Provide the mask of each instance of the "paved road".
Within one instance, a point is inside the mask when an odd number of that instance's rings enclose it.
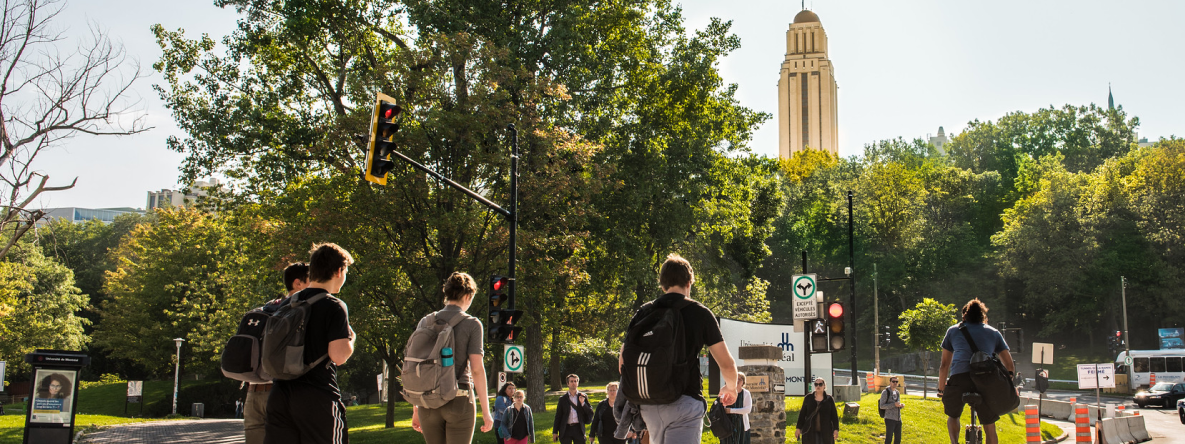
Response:
[[[243,423],[241,419],[158,421],[139,423],[111,427],[85,435],[79,443],[92,444],[163,444],[186,443],[221,444],[240,444],[244,442],[243,433]]]
[[[1150,408],[1138,409],[1145,418],[1145,425],[1153,439],[1152,442],[1158,444],[1185,444],[1185,424],[1181,423],[1179,415],[1175,409],[1161,409],[1152,407]]]

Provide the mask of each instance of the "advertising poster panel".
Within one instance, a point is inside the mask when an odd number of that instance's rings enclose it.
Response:
[[[43,369],[37,369],[34,380],[35,384],[32,410],[29,421],[31,423],[40,423],[69,425],[72,417],[71,410],[73,403],[73,391],[77,374],[77,370]]]

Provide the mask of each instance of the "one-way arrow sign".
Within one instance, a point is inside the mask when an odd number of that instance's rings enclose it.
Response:
[[[523,373],[523,365],[522,365],[524,357],[523,351],[523,347],[520,345],[506,344],[504,351],[504,371],[515,373]]]

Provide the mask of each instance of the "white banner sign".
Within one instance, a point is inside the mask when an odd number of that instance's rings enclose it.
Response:
[[[137,397],[142,396],[143,385],[143,381],[127,381],[127,397]]]
[[[739,357],[739,347],[743,345],[773,345],[782,349],[783,355],[778,364],[785,372],[784,382],[770,381],[772,386],[785,385],[785,395],[806,395],[804,375],[804,351],[808,349],[805,344],[802,332],[794,332],[793,325],[754,323],[721,318],[720,325],[724,340],[730,353],[737,362],[738,367],[745,364]],[[826,381],[829,391],[834,386],[832,382],[832,355],[828,353],[815,353],[811,357],[812,378],[821,377]]]
[[[1078,364],[1077,369],[1079,389],[1115,388],[1115,370],[1113,362],[1104,364]]]

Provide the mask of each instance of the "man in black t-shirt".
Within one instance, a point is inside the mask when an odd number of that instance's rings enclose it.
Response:
[[[660,270],[659,283],[665,294],[656,299],[664,303],[685,299],[692,302],[680,310],[684,327],[686,349],[683,359],[697,363],[700,352],[705,345],[720,367],[723,381],[718,397],[726,405],[734,404],[737,394],[737,370],[735,362],[725,344],[716,318],[710,309],[689,297],[694,280],[694,273],[689,262],[676,253],[667,257]],[[641,405],[641,414],[649,433],[651,444],[670,444],[699,443],[702,437],[703,417],[706,411],[706,402],[702,392],[703,376],[699,373],[699,365],[689,365],[691,376],[681,398],[668,405]],[[636,313],[629,326],[631,328],[640,320]],[[621,353],[619,353],[619,373],[624,363]]]
[[[305,337],[304,362],[310,364],[327,355],[322,362],[300,377],[292,380],[275,381],[268,400],[265,444],[314,443],[348,444],[348,430],[345,417],[345,410],[337,380],[337,366],[345,363],[353,353],[355,335],[348,321],[348,311],[345,303],[332,295],[337,293],[345,282],[348,268],[354,261],[349,253],[334,243],[315,244],[310,253],[308,287],[290,297],[305,300],[323,292],[331,295],[312,305]]]

